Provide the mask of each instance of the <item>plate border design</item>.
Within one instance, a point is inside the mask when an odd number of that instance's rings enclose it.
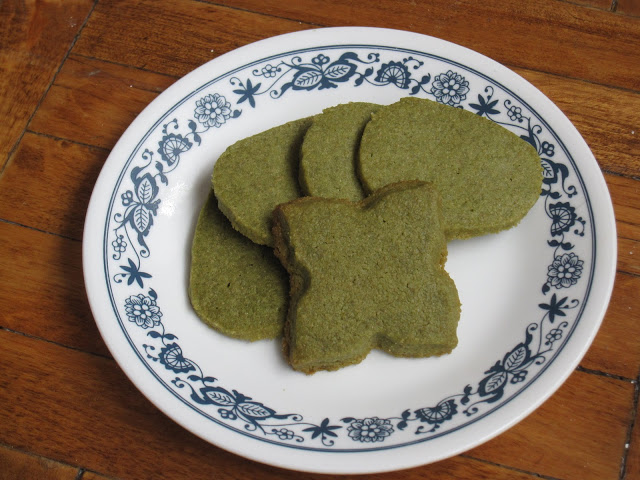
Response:
[[[537,380],[554,360],[568,342],[581,319],[582,315],[590,297],[592,284],[596,269],[597,239],[594,213],[588,191],[585,186],[581,173],[567,147],[560,139],[557,134],[539,114],[531,106],[512,91],[500,83],[475,69],[445,57],[411,49],[371,44],[353,44],[345,43],[340,45],[328,45],[303,48],[265,57],[245,64],[228,71],[207,82],[180,99],[170,108],[145,133],[132,151],[118,176],[109,201],[104,225],[103,242],[103,258],[104,274],[110,302],[119,325],[129,345],[142,363],[161,385],[187,406],[206,418],[230,430],[254,439],[285,447],[314,451],[344,453],[367,452],[397,448],[424,442],[452,433],[480,420],[496,411],[517,397]],[[319,425],[306,423],[309,427],[309,434],[321,439],[324,447],[317,447],[284,443],[255,435],[253,430],[242,429],[221,421],[187,401],[165,382],[150,366],[144,357],[150,358],[149,351],[141,352],[130,336],[115,300],[111,284],[114,274],[110,272],[108,262],[111,229],[109,227],[114,217],[114,205],[116,204],[118,191],[132,163],[148,140],[149,136],[163,124],[172,113],[190,99],[194,99],[197,94],[204,91],[216,83],[232,77],[238,73],[271,60],[311,52],[331,51],[340,49],[370,49],[378,51],[390,51],[434,59],[468,71],[497,87],[515,99],[531,113],[546,129],[563,151],[571,165],[580,187],[580,191],[585,199],[585,207],[588,213],[589,233],[592,240],[591,257],[589,268],[589,274],[585,279],[587,283],[583,299],[579,305],[563,306],[561,300],[555,315],[561,316],[562,309],[571,308],[577,308],[577,312],[573,323],[564,335],[563,340],[545,364],[532,376],[524,386],[499,404],[467,422],[450,429],[411,441],[393,445],[377,444],[375,448],[331,448],[332,443],[325,443],[325,440],[331,442],[332,425],[324,421]],[[419,420],[433,426],[433,433],[442,422],[451,418],[446,418],[446,411],[441,422],[433,422],[420,418],[415,410],[416,417],[405,416],[406,411],[396,418],[396,429],[401,422]],[[344,427],[365,424],[371,425],[382,419],[376,417],[363,419],[351,417],[343,419]],[[516,356],[525,355],[527,361],[533,359],[530,351],[528,355],[522,348],[526,349],[530,341],[526,340],[517,346],[503,358],[502,363],[506,365],[508,356],[520,351]],[[244,396],[240,397],[233,395],[237,403],[238,397],[247,405],[251,404],[259,410],[261,406],[270,417],[278,418],[273,410]],[[164,340],[174,340],[164,330],[164,326],[159,322],[162,327],[162,331],[160,335],[153,338],[160,339],[165,347],[170,346]],[[157,294],[151,288],[147,302],[149,306],[156,307]],[[302,416],[295,414],[287,414],[282,417],[302,422]],[[191,133],[196,135],[204,132],[196,130],[190,126]],[[241,114],[231,111],[231,118],[236,118]],[[204,381],[207,377],[200,371],[200,378],[206,386]],[[443,399],[439,404],[445,405],[447,399]],[[543,288],[544,296],[551,289],[547,288],[546,293]],[[548,311],[542,319],[549,317]],[[562,246],[556,244],[556,251]],[[167,123],[164,128],[167,134]],[[527,335],[531,333],[527,327]],[[427,416],[427,411],[422,413]]]

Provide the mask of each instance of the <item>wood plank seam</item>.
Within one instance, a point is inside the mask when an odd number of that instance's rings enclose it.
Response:
[[[75,347],[67,345],[51,340],[23,332],[5,327],[5,326],[0,325],[0,331],[5,331],[12,334],[18,335],[35,340],[44,342],[74,351],[100,358],[101,358],[113,361],[113,358],[109,356],[85,350]]]
[[[518,468],[476,457],[463,453],[458,455],[459,457],[481,462],[485,464],[504,469],[511,471],[533,476],[539,478],[546,480],[562,480],[557,477],[548,476],[539,473]]]
[[[620,473],[620,480],[625,480],[628,455],[630,450],[634,427],[638,419],[637,416],[638,406],[640,399],[640,372],[634,383],[634,397],[631,409],[631,417],[628,426],[623,455],[621,460]]]
[[[327,25],[318,23],[305,21],[297,18],[291,18],[284,16],[276,15],[254,10],[232,6],[211,1],[203,0],[190,0],[192,1],[208,5],[213,5],[221,8],[249,13],[256,14],[273,18],[297,22],[300,24],[315,26],[323,28]]]
[[[23,454],[36,459],[42,459],[60,464],[68,467],[75,468],[79,470],[78,475],[83,469],[76,465],[71,464],[64,461],[44,456],[15,446],[4,442],[0,441],[0,447],[6,448]],[[76,480],[78,478],[76,475]]]
[[[619,239],[634,241],[638,241],[637,239],[631,238],[618,234],[617,237]],[[632,272],[628,272],[620,270],[620,273],[624,273],[635,276],[638,276],[638,274]],[[624,223],[627,225],[633,225],[633,224],[626,222],[622,222],[620,223]]]
[[[616,176],[630,179],[640,181],[640,175],[638,176],[625,174],[613,171],[607,170],[609,169],[601,169],[602,172],[614,176]]]
[[[595,375],[603,376],[611,379],[618,380],[634,384],[636,381],[636,379],[614,374],[609,373],[605,371],[586,368],[587,367],[578,366],[575,370]]]
[[[80,239],[53,232],[51,232],[28,225],[23,224],[2,218],[0,218],[0,222],[28,229],[49,235],[69,240],[76,242],[80,242],[83,240]]]
[[[146,68],[115,61],[107,59],[104,59],[81,53],[71,52],[74,57],[78,57],[83,58],[89,60],[93,60],[109,64],[132,69],[144,72],[163,76],[171,79],[180,80],[181,76],[174,75],[164,72],[160,72],[152,70]]]
[[[0,176],[1,178],[10,160],[17,150],[31,122],[55,81],[64,64],[81,34],[96,6],[99,0],[94,0],[93,4],[69,46],[49,83],[44,90],[33,111],[29,117],[22,132],[18,137],[16,141],[9,151],[7,156],[0,168]]]
[[[38,131],[27,128],[24,133],[28,133],[58,141],[62,141],[71,143],[77,145],[82,146],[93,149],[97,149],[104,152],[111,152],[111,148],[106,148],[101,146],[78,141]]]
[[[572,77],[558,74],[553,72],[506,63],[500,63],[511,70],[518,69],[533,72],[576,81],[584,82],[588,84],[605,87],[632,93],[640,93],[640,90],[633,89],[594,81],[578,77]],[[268,17],[297,22],[301,24],[315,26],[319,28],[333,28],[323,24],[302,21],[298,19],[275,15],[257,11],[230,6],[214,2],[203,0],[190,0],[200,3],[217,6],[217,7],[249,13]],[[105,59],[95,56],[72,52],[76,56],[92,60],[101,61],[115,65],[132,68],[146,72],[166,76],[172,78],[179,79],[182,77],[151,69]],[[564,2],[583,7],[583,5],[574,4],[573,2]]]

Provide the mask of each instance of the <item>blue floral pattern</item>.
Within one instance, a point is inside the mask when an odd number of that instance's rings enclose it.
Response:
[[[431,89],[431,93],[435,96],[437,101],[444,104],[452,106],[457,106],[464,100],[466,100],[467,93],[469,92],[469,82],[461,75],[451,70],[450,70],[445,73],[441,73],[435,77]]]
[[[548,268],[548,284],[556,288],[568,288],[576,284],[581,275],[584,262],[580,260],[578,256],[573,253],[567,253],[556,257],[552,264]]]
[[[214,127],[218,128],[224,124],[232,116],[231,104],[227,101],[225,97],[215,93],[216,94],[206,96],[196,101],[196,107],[194,115],[199,122],[206,127]]]
[[[359,420],[353,420],[348,427],[348,435],[352,440],[365,443],[382,442],[395,431],[389,419],[381,419],[377,417],[372,417]]]
[[[154,299],[148,296],[141,294],[133,295],[125,300],[125,309],[128,319],[143,328],[149,328],[159,325],[161,320],[162,314]]]
[[[136,347],[164,380],[164,385],[217,423],[235,429],[238,424],[244,433],[276,443],[329,450],[340,444],[343,449],[370,449],[377,444],[401,446],[418,438],[429,439],[472,421],[519,393],[550,363],[577,321],[580,302],[578,288],[584,271],[591,268],[582,252],[588,240],[584,196],[572,182],[573,170],[559,140],[525,104],[499,85],[469,69],[434,56],[371,47],[319,49],[283,55],[250,65],[214,82],[190,98],[190,116],[164,117],[161,126],[143,143],[113,193],[113,213],[107,225],[105,248],[109,253],[110,280],[124,293],[118,305],[127,325],[145,333],[146,342]],[[511,130],[534,147],[542,159],[543,183],[541,205],[549,221],[548,239],[549,264],[539,274],[543,282],[538,319],[527,324],[519,342],[479,371],[477,379],[437,401],[381,416],[356,415],[339,419],[306,419],[301,413],[283,412],[227,385],[203,371],[174,334],[165,331],[165,323],[173,326],[177,320],[164,317],[158,302],[158,295],[150,285],[155,279],[144,263],[151,253],[147,240],[152,231],[163,198],[161,191],[170,185],[171,175],[183,161],[189,161],[190,152],[221,132],[229,123],[245,114],[241,108],[255,109],[263,102],[277,102],[282,96],[317,94],[341,88],[356,89],[365,85],[428,98],[450,106],[467,109]]]

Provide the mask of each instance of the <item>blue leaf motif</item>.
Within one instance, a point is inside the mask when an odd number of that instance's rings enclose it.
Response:
[[[293,80],[293,85],[298,88],[311,89],[321,81],[322,77],[321,71],[313,70],[307,70],[296,74]]]
[[[255,419],[260,418],[265,418],[270,417],[276,412],[272,410],[265,407],[261,404],[252,402],[245,402],[237,405],[237,410],[244,415]]]
[[[543,178],[548,179],[553,179],[555,175],[556,175],[553,167],[548,160],[544,159],[541,159],[541,164],[542,168]]]
[[[502,389],[507,380],[507,373],[503,371],[494,374],[486,379],[482,383],[482,389],[485,394],[490,394]]]
[[[527,357],[527,351],[524,345],[520,344],[514,350],[510,352],[504,360],[504,367],[507,371],[511,371],[517,368],[523,364]]]
[[[330,66],[326,69],[324,73],[325,77],[329,78],[333,80],[339,80],[346,76],[350,76],[350,73],[355,69],[355,65],[347,64],[335,64]]]
[[[142,205],[137,205],[132,213],[133,224],[138,232],[143,233],[148,230],[152,223],[152,218],[150,212],[147,208]]]
[[[220,387],[205,387],[200,390],[203,395],[208,398],[210,402],[216,405],[223,406],[234,406],[236,403],[236,399],[226,390]]]
[[[144,204],[150,203],[157,194],[158,188],[155,181],[151,175],[148,173],[141,178],[136,186],[136,194],[140,202]]]

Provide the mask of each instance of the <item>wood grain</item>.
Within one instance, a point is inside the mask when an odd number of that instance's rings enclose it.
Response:
[[[608,11],[610,11],[612,4],[612,0],[571,0],[571,3],[590,7],[597,8]]]
[[[0,222],[0,274],[0,326],[50,341],[102,355],[110,355],[98,331],[89,307],[84,287],[81,260],[81,242],[6,223]]]
[[[213,58],[249,43],[283,33],[309,28],[310,25],[189,0],[144,0],[133,2],[118,0],[98,4],[73,51],[81,54],[171,75],[181,76]],[[153,25],[152,31],[147,28],[140,28],[140,18],[145,18],[146,25]]]
[[[640,262],[639,258],[640,254],[640,242],[622,237],[618,237],[618,270],[638,276],[640,276]]]
[[[418,2],[414,0],[300,0],[293,2],[242,0],[0,0],[0,113],[3,119],[0,170],[0,479],[209,479],[360,479],[364,477],[303,474],[257,464],[207,444],[166,418],[136,390],[109,355],[89,311],[82,278],[80,241],[89,194],[111,147],[143,107],[183,75],[212,58],[265,37],[320,26],[359,25],[398,28],[443,38],[479,51],[507,65],[539,88],[568,116],[589,145],[605,175],[615,209],[618,240],[618,270],[611,303],[593,345],[567,383],[530,417],[490,442],[460,456],[431,465],[391,473],[366,476],[367,480],[559,479],[599,479],[640,480],[640,412],[638,404],[640,372],[640,84],[640,6],[639,0],[466,0]],[[620,468],[626,460],[626,477],[620,477]]]
[[[640,277],[619,272],[616,276],[614,289],[608,309],[600,329],[593,343],[581,363],[582,367],[632,379],[637,376],[640,363],[640,323],[638,319],[640,315]]]
[[[21,136],[30,118],[54,76],[71,43],[93,6],[93,0],[46,1],[48,2],[7,0],[0,3],[0,116],[3,120],[2,135],[0,145],[0,171],[5,164],[8,156]]]
[[[106,62],[72,55],[65,64],[30,125],[31,130],[83,143],[110,148],[133,119],[156,95],[166,89],[176,78],[154,74],[135,68],[116,65]],[[588,143],[602,168],[609,172],[630,176],[640,177],[640,160],[636,154],[640,149],[640,94],[543,73],[524,69],[515,69],[518,73],[531,82],[560,107],[573,123]],[[603,122],[608,126],[606,133],[602,128]]]
[[[493,440],[469,452],[470,456],[486,459],[502,464],[508,464],[524,470],[559,478],[594,479],[617,478],[624,447],[633,404],[634,387],[632,383],[575,371],[564,385],[532,415]],[[516,452],[528,451],[528,455],[517,455]]]
[[[631,15],[636,17],[640,16],[640,2],[637,0],[618,0],[617,5],[616,12],[622,14]]]
[[[29,126],[30,130],[105,148],[112,148],[127,127],[144,108],[160,93],[175,81],[174,77],[147,72],[137,68],[128,67],[71,54],[65,63]]]
[[[216,3],[290,19],[301,20],[327,26],[357,25],[362,26],[378,26],[408,30],[433,36],[466,46],[509,66],[515,66],[636,90],[640,90],[640,51],[637,47],[640,42],[636,19],[596,9],[587,8],[568,2],[539,0],[524,2],[517,0],[456,1],[453,5],[449,2],[379,1],[358,0],[347,2],[336,0],[302,0],[295,2],[239,0],[216,0]],[[490,36],[487,32],[500,32]]]
[[[129,382],[113,361],[0,330],[0,363],[6,372],[0,379],[0,403],[7,407],[0,410],[0,441],[65,462],[83,465],[108,476],[127,477],[134,471],[139,478],[180,478],[181,472],[189,471],[193,478],[236,478],[237,472],[242,471],[245,478],[325,478],[321,476],[301,477],[297,474],[249,462],[211,446],[171,422],[152,406]],[[470,453],[472,457],[530,472],[539,472],[560,478],[610,478],[617,471],[624,444],[633,396],[632,383],[576,372],[562,388],[535,413],[506,433]],[[537,453],[529,459],[514,453],[525,449]],[[535,463],[539,456],[545,456],[544,466]],[[56,389],[44,389],[42,383],[56,385]],[[74,415],[66,415],[69,405],[73,405]],[[574,445],[569,455],[564,446],[568,444]],[[135,455],[128,454],[133,445],[137,451]],[[53,434],[58,442],[48,441]],[[418,478],[427,471],[421,469]]]
[[[640,479],[640,401],[636,405],[634,423],[629,446],[629,450],[626,463],[626,480],[636,480]],[[640,375],[638,379],[640,382]]]
[[[0,440],[30,451],[37,451],[59,460],[87,466],[103,475],[132,479],[141,478],[182,478],[187,471],[190,479],[234,479],[241,478],[264,479],[324,479],[323,475],[305,475],[251,462],[216,448],[199,439],[166,418],[133,387],[113,361],[0,330],[0,363],[7,373],[0,378],[0,403],[5,406],[0,412]],[[394,474],[376,475],[368,478],[377,479],[393,478],[402,479],[432,478],[428,472],[437,472],[437,478],[448,479],[464,478],[467,473],[477,471],[480,478],[527,479],[531,476],[474,460],[459,457],[429,467],[425,470],[415,469]],[[57,388],[43,389],[42,381]],[[75,415],[65,414],[71,404]],[[135,455],[130,454],[131,447],[135,449]],[[49,441],[53,435],[57,442]]]
[[[87,472],[84,472],[80,480],[115,480],[114,477],[110,477],[104,476],[94,472],[90,472],[86,471]],[[127,478],[135,478],[135,474],[131,476]]]
[[[601,168],[608,172],[640,178],[640,159],[637,154],[640,149],[640,94],[623,90],[524,69],[513,69],[519,74],[529,81],[553,101],[558,106],[574,125],[590,147]]]
[[[78,473],[78,469],[73,467],[56,462],[42,457],[21,452],[12,448],[0,445],[0,480],[27,480],[31,479],[44,480],[76,480]]]
[[[640,240],[640,180],[631,179],[612,175],[605,175],[605,179],[614,205],[614,211],[618,236],[636,241]]]
[[[97,177],[107,155],[108,151],[30,133],[26,133],[0,179],[0,218],[74,239],[81,239],[86,208]]]
[[[109,147],[137,113],[136,108],[130,108],[125,98],[153,97],[170,82],[172,78],[143,71],[137,68],[123,67],[100,61],[72,55],[61,72],[32,123],[32,127],[46,134],[64,136],[78,142],[93,142]],[[13,186],[0,193],[0,199],[5,198],[6,212],[12,212],[14,221],[45,230],[79,238],[89,193],[87,189],[80,199],[72,195],[62,196],[62,211],[76,220],[65,229],[56,218],[57,212],[48,195],[29,195],[26,211],[15,206],[24,204],[27,192],[35,192],[37,179],[22,173],[31,167],[32,158],[49,156],[57,158],[51,164],[66,170],[82,164],[96,175],[107,152],[93,151],[93,155],[87,155],[87,147],[75,144],[63,149],[64,142],[27,134],[24,144],[25,152],[20,151],[2,183]],[[636,223],[640,217],[640,181],[615,175],[607,175],[606,178],[615,203],[619,234],[635,241],[640,240],[640,228]],[[588,367],[624,376],[634,376],[630,369],[634,360],[619,355],[621,345],[614,335],[602,335],[595,343],[600,346],[589,358]],[[551,92],[566,91],[579,91],[579,86],[584,83],[529,71],[520,71],[532,76],[531,80],[542,84],[543,88]],[[52,172],[47,180],[56,191],[63,191],[81,182],[92,182],[83,175],[73,177]],[[620,248],[621,270],[633,273],[640,269],[638,258],[628,249]],[[82,104],[85,129],[77,127],[71,122],[64,122],[64,118]],[[109,102],[109,117],[112,127],[106,129],[101,122],[86,120],[100,118],[107,98],[115,100]],[[633,330],[630,318],[623,313],[613,316],[612,325],[625,325]],[[61,336],[51,336],[41,327],[30,333],[55,341],[61,341]],[[594,138],[606,141],[603,131],[594,127]],[[612,90],[601,86],[586,85],[588,89]],[[100,342],[87,340],[92,344],[91,351],[95,351]],[[574,121],[581,125],[583,116],[579,114]],[[79,85],[73,95],[69,85]],[[99,83],[86,79],[101,76]],[[638,160],[630,154],[627,164]],[[616,305],[627,308],[623,298]],[[611,101],[615,96],[609,92],[606,96]],[[24,161],[28,162],[24,168],[17,168]],[[130,92],[132,83],[136,92]],[[584,104],[576,100],[576,106]],[[0,215],[4,210],[0,204]],[[23,215],[16,218],[16,212]],[[624,101],[617,106],[623,107]]]

